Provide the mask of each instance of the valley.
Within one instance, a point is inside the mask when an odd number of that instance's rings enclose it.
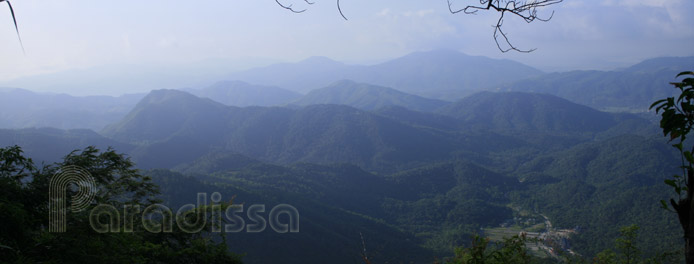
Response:
[[[662,136],[657,124],[644,113],[655,99],[673,94],[666,81],[673,79],[679,66],[694,66],[694,57],[650,60],[621,71],[545,73],[516,62],[472,56],[450,51],[420,52],[372,66],[347,65],[325,58],[310,58],[295,64],[277,64],[229,74],[229,80],[198,88],[159,89],[143,94],[114,97],[76,97],[15,90],[0,91],[3,111],[0,117],[0,147],[17,145],[38,164],[58,162],[70,152],[92,146],[124,153],[144,176],[150,177],[161,189],[160,198],[171,208],[194,202],[196,193],[218,193],[241,204],[290,204],[300,212],[300,233],[242,232],[225,235],[229,251],[245,254],[245,263],[356,263],[366,247],[374,263],[430,263],[451,257],[457,247],[469,246],[474,235],[488,237],[493,243],[518,234],[530,239],[525,245],[539,261],[564,261],[566,255],[589,258],[612,246],[621,226],[635,224],[642,228],[638,242],[648,257],[670,249],[679,241],[677,217],[659,207],[658,201],[671,196],[661,179],[678,171],[678,155]],[[481,65],[512,73],[497,79],[475,70]],[[53,102],[29,104],[21,100]],[[632,90],[628,96],[621,96],[626,88]]]

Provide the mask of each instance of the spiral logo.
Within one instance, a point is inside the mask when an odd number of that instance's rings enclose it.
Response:
[[[67,191],[71,184],[75,184],[78,189],[76,195],[72,199],[70,208],[72,212],[79,212],[86,209],[93,200],[96,193],[96,185],[94,179],[88,171],[78,166],[64,166],[50,179],[49,186],[49,232],[66,232],[66,222],[67,210],[66,205],[67,195]]]

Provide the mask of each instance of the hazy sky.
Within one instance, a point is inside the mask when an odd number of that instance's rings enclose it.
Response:
[[[694,0],[566,0],[560,4],[540,11],[540,16],[555,13],[552,21],[527,24],[521,20],[509,17],[505,22],[505,28],[514,43],[521,48],[538,48],[532,54],[500,53],[493,42],[492,33],[497,14],[481,15],[449,14],[445,0],[341,0],[342,9],[350,21],[344,21],[337,12],[335,0],[316,0],[314,5],[308,6],[301,0],[285,0],[281,2],[300,8],[305,7],[309,9],[300,15],[283,10],[273,0],[207,0],[203,1],[139,0],[104,1],[98,0],[12,0],[26,51],[24,56],[15,35],[9,10],[3,2],[0,7],[0,81],[42,73],[113,64],[180,64],[198,62],[206,59],[259,57],[293,61],[316,55],[326,56],[341,61],[353,63],[369,63],[404,55],[410,52],[441,48],[454,49],[468,54],[511,59],[548,71],[561,71],[573,69],[609,69],[628,65],[647,58],[662,56],[694,56],[694,15]],[[461,6],[478,0],[456,1]]]

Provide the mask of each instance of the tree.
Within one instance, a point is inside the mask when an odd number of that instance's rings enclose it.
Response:
[[[641,262],[640,250],[634,245],[639,227],[635,225],[630,226],[622,227],[620,230],[620,237],[615,240],[616,246],[620,254],[618,258],[616,253],[609,249],[598,254],[593,262],[604,264],[615,263],[632,264]]]
[[[649,109],[655,108],[656,113],[661,113],[660,127],[661,127],[664,135],[676,143],[672,145],[679,151],[681,158],[681,163],[682,175],[676,175],[663,181],[674,189],[677,198],[670,199],[669,204],[663,200],[661,200],[662,207],[667,210],[673,210],[678,216],[679,221],[683,229],[685,244],[685,258],[687,263],[694,263],[694,157],[692,154],[694,151],[694,145],[686,141],[689,134],[694,126],[694,77],[694,72],[681,72],[677,77],[685,77],[682,81],[670,83],[678,90],[680,96],[674,97],[670,97],[654,102]]]
[[[641,249],[637,247],[635,242],[638,236],[639,227],[636,225],[631,225],[620,228],[620,236],[615,241],[617,253],[611,249],[607,249],[601,252],[593,259],[592,263],[601,264],[625,264],[648,263],[681,263],[681,257],[680,253],[676,251],[670,252],[661,252],[650,258],[644,260],[641,256]]]
[[[491,244],[489,239],[477,235],[473,237],[472,245],[469,248],[461,247],[455,249],[455,256],[446,263],[450,264],[483,264],[506,263],[530,263],[534,260],[527,250],[525,246],[527,239],[524,235],[517,235],[509,238],[505,238],[501,243]]]
[[[537,21],[548,22],[553,16],[554,12],[546,18],[538,17],[537,9],[561,3],[564,0],[533,0],[527,1],[505,0],[479,0],[479,5],[466,5],[466,7],[455,9],[452,0],[447,0],[449,12],[453,14],[461,13],[468,14],[477,14],[478,11],[493,11],[499,13],[499,17],[495,26],[493,36],[496,44],[499,50],[504,53],[512,50],[517,52],[528,53],[536,49],[523,50],[518,48],[511,43],[506,32],[504,32],[502,27],[504,22],[504,18],[506,14],[514,15],[522,19],[527,23]],[[306,9],[295,9],[292,4],[284,4],[278,0],[275,0],[278,5],[292,12],[299,13],[306,11]],[[341,8],[339,0],[336,0],[338,12],[346,21],[347,19]],[[306,4],[311,5],[315,3],[307,0],[303,0]]]
[[[7,263],[44,262],[70,263],[241,263],[240,257],[229,252],[225,243],[217,243],[203,233],[189,233],[179,231],[154,233],[148,232],[138,225],[131,233],[126,231],[101,233],[91,228],[89,210],[67,214],[66,223],[68,232],[60,233],[50,233],[45,226],[49,219],[49,196],[50,178],[66,166],[78,166],[86,170],[94,180],[96,192],[94,202],[89,207],[106,204],[118,208],[123,208],[127,205],[145,207],[160,201],[154,198],[158,193],[158,186],[153,183],[150,178],[139,173],[127,157],[110,149],[102,152],[92,146],[80,151],[74,151],[66,156],[63,162],[38,169],[33,164],[32,160],[24,157],[20,147],[0,148],[0,221],[0,262]],[[68,187],[66,198],[75,197],[76,190]],[[136,221],[142,222],[142,215],[135,215]],[[207,210],[207,208],[199,208],[195,210]]]

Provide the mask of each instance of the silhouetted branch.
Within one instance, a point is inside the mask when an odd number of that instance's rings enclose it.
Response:
[[[529,53],[536,49],[522,50],[511,43],[506,32],[502,28],[504,16],[507,12],[523,19],[526,23],[530,23],[536,20],[546,22],[552,19],[554,12],[553,10],[548,18],[540,18],[537,13],[537,8],[545,7],[557,4],[563,2],[563,0],[531,0],[527,1],[517,0],[478,0],[480,5],[468,5],[464,8],[458,9],[453,8],[453,0],[447,0],[449,11],[453,14],[461,13],[470,14],[475,14],[481,10],[492,10],[500,13],[499,18],[496,23],[493,36],[496,44],[499,50],[504,53],[512,50],[518,52]],[[306,9],[297,10],[293,8],[291,4],[287,5],[282,4],[279,0],[275,0],[280,6],[295,13],[303,13]],[[337,8],[343,19],[348,20],[341,9],[340,0],[336,0]],[[303,0],[309,5],[313,3],[307,0]],[[502,46],[508,46],[506,49]]]
[[[294,10],[296,9],[292,8],[292,4],[288,5],[283,5],[279,0],[275,0],[277,4],[283,8],[291,11],[292,12],[297,13],[301,13],[305,11],[306,11],[306,9],[298,10]],[[306,3],[311,4],[313,4],[307,1],[305,1]]]
[[[23,51],[24,54],[25,52],[23,45],[18,29],[18,27],[16,19],[13,8],[9,0],[0,0],[0,4],[2,2],[7,2],[7,3],[9,7],[14,24],[18,39],[20,43],[20,45]]]
[[[340,0],[336,0],[337,4],[337,7],[340,14],[343,18],[343,19],[348,20],[344,14],[343,13],[341,9],[340,2]]]
[[[540,8],[560,3],[564,0],[538,0],[524,1],[502,0],[479,0],[480,5],[469,5],[460,9],[454,9],[453,6],[452,0],[447,0],[449,10],[453,15],[461,12],[467,14],[475,14],[481,10],[493,10],[500,13],[500,15],[494,30],[494,39],[499,50],[503,52],[507,52],[512,50],[526,53],[534,51],[536,49],[524,50],[519,49],[511,43],[507,35],[502,29],[504,14],[510,13],[523,19],[526,23],[530,23],[536,20],[546,22],[550,20],[553,17],[554,11],[549,17],[545,19],[538,17],[537,8]],[[500,39],[504,43],[510,47],[507,48],[503,48],[499,41]]]
[[[307,9],[297,10],[292,7],[292,4],[289,5],[285,5],[280,2],[278,1],[280,0],[275,0],[278,5],[279,5],[283,8],[291,11],[295,13],[301,13],[305,11]],[[343,19],[348,20],[341,9],[340,0],[336,0],[338,10]],[[309,2],[308,0],[304,0],[304,2],[310,5],[314,4],[316,2]]]

